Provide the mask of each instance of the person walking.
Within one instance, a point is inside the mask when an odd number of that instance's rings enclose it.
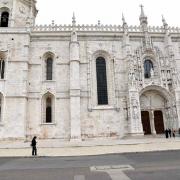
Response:
[[[171,138],[171,134],[172,132],[170,128],[169,128],[168,132],[169,134],[170,139]]]
[[[175,139],[175,130],[174,131],[173,129],[172,134]]]
[[[32,149],[32,156],[35,156],[33,155],[37,156],[37,150],[36,146],[37,142],[36,141],[37,137],[35,136],[34,136],[31,143]]]
[[[165,129],[165,135],[167,139],[168,137],[168,133],[169,133],[168,129]]]

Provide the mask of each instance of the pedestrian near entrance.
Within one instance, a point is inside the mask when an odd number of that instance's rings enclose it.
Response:
[[[168,129],[165,129],[165,135],[167,139],[168,137],[168,133],[169,133]]]
[[[169,128],[168,132],[169,134],[170,139],[171,138],[171,134],[172,132],[170,128]]]
[[[37,138],[38,137],[34,136],[31,143],[32,149],[32,155],[34,156],[35,155],[36,157],[37,153],[37,147],[36,146],[37,142],[36,141]]]
[[[175,130],[174,131],[173,129],[172,134],[175,139]]]

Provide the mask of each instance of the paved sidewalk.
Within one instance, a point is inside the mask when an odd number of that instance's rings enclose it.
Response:
[[[99,140],[97,141],[93,140],[78,142],[63,142],[59,140],[38,140],[38,156],[76,156],[91,155],[110,154],[119,153],[138,152],[159,151],[176,150],[180,150],[180,137],[174,138],[165,139],[164,137],[147,137],[135,138],[131,138],[127,138],[119,140]],[[31,151],[30,142],[16,141],[0,141],[0,157],[31,157]]]

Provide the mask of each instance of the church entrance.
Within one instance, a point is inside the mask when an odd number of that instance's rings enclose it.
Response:
[[[163,116],[162,111],[154,111],[154,122],[155,126],[156,134],[163,134],[164,132],[164,127]]]
[[[145,136],[147,134],[163,134],[165,125],[168,126],[168,125],[164,123],[167,123],[167,119],[166,107],[168,102],[168,100],[166,96],[167,95],[163,93],[163,88],[162,91],[160,91],[157,86],[156,89],[158,90],[152,89],[148,90],[143,92],[140,97],[140,102],[142,118],[142,124]],[[166,120],[166,121],[164,121],[164,117]],[[148,127],[145,127],[146,126]]]
[[[152,134],[151,133],[151,128],[150,123],[149,112],[147,111],[141,111],[141,116],[143,128],[144,135]]]

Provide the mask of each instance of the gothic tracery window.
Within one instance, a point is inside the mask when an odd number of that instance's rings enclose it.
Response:
[[[3,11],[5,12],[2,12],[1,17],[1,27],[8,27],[9,17],[9,13],[7,11]]]
[[[107,81],[106,66],[106,62],[104,58],[102,57],[98,57],[96,60],[96,68],[97,84],[97,93],[98,105],[107,105],[108,103],[108,98],[107,85]]]
[[[153,69],[153,64],[151,60],[148,59],[144,61],[144,77],[146,78],[150,78],[151,76],[151,72]]]
[[[52,58],[49,57],[46,62],[46,80],[52,80],[53,76],[53,62]]]
[[[0,59],[0,79],[4,79],[5,65],[5,60],[1,58]]]

